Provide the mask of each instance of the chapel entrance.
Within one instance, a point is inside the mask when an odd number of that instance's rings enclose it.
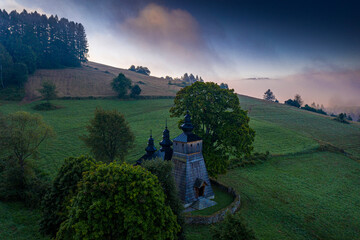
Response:
[[[207,184],[206,183],[204,180],[197,178],[194,185],[195,192],[196,198],[203,197],[205,193],[205,188]]]

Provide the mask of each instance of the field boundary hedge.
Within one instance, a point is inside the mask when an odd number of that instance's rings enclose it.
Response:
[[[212,185],[216,185],[217,186],[221,189],[227,192],[234,197],[234,199],[232,203],[228,206],[216,212],[211,215],[205,216],[185,214],[185,220],[186,224],[207,224],[205,225],[216,223],[223,220],[227,212],[229,212],[233,214],[239,209],[241,202],[240,195],[236,193],[236,191],[232,188],[225,185],[215,180],[211,179],[210,180]]]

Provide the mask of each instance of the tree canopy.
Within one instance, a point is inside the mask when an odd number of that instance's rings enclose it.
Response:
[[[0,119],[0,159],[4,165],[0,169],[0,198],[7,200],[20,200],[31,206],[35,206],[39,205],[41,199],[47,188],[47,179],[45,180],[44,175],[37,169],[33,168],[32,164],[29,159],[33,160],[37,158],[39,148],[42,143],[55,136],[52,128],[43,121],[40,115],[23,112],[16,112]]]
[[[131,88],[131,92],[130,96],[132,97],[136,97],[139,96],[141,92],[141,87],[140,89],[139,85],[135,85]]]
[[[294,101],[298,103],[300,107],[303,105],[303,101],[300,95],[298,94],[296,94],[294,98]]]
[[[171,210],[171,208],[165,204],[165,195],[156,176],[151,173],[140,166],[136,167],[126,164],[119,165],[114,163],[107,164],[102,164],[92,168],[89,172],[84,173],[83,179],[79,184],[78,193],[72,200],[67,219],[62,223],[56,239],[175,239],[176,235],[180,228],[176,221],[176,217]]]
[[[115,92],[117,92],[119,98],[122,98],[126,96],[128,92],[128,91],[131,87],[131,80],[128,78],[122,73],[121,73],[115,78],[114,78],[111,84],[112,88]]]
[[[311,107],[307,104],[303,107],[300,108],[308,111],[315,112],[320,114],[327,115],[327,113],[322,109],[324,108],[320,108],[318,109],[314,107]],[[314,106],[313,103],[312,106]]]
[[[221,83],[220,86],[220,88],[225,89],[229,89],[228,84],[224,83]]]
[[[83,173],[88,172],[93,165],[94,167],[96,162],[93,158],[86,156],[79,157],[71,157],[64,160],[64,162],[56,176],[53,182],[50,190],[45,196],[43,200],[42,207],[42,218],[40,224],[41,229],[42,233],[55,237],[59,229],[61,223],[66,220],[67,214],[68,213],[67,208],[70,204],[71,198],[75,196],[77,192],[77,185],[83,177]]]
[[[114,161],[114,160],[123,161],[125,157],[133,145],[134,140],[134,136],[130,129],[129,125],[122,114],[115,110],[109,111],[97,108],[94,114],[94,118],[90,120],[90,124],[86,127],[89,134],[81,137],[84,142],[91,150],[97,160],[102,161],[108,163]]]
[[[55,136],[52,128],[43,121],[41,116],[37,114],[31,114],[27,112],[17,112],[7,116],[5,120],[6,128],[0,128],[0,142],[2,142],[2,155],[6,157],[10,156],[16,160],[20,166],[23,175],[26,163],[26,159],[32,156],[34,159],[37,155],[39,146],[45,141]]]
[[[44,14],[42,15],[36,12],[37,11],[28,13],[25,9],[20,13],[13,11],[7,14],[6,10],[0,10],[0,43],[3,44],[13,58],[15,62],[21,62],[26,64],[30,73],[34,72],[35,68],[54,68],[64,66],[79,66],[81,62],[87,61],[88,46],[84,26],[80,23],[76,23],[65,18],[59,18],[52,15],[48,17]]]
[[[177,216],[177,221],[181,228],[181,230],[178,234],[180,238],[184,237],[183,228],[185,224],[185,219],[183,215],[183,211],[184,209],[182,204],[178,196],[178,193],[173,173],[171,174],[173,170],[173,163],[170,161],[165,161],[162,159],[157,158],[150,161],[144,161],[141,166],[149,171],[157,177],[162,187],[165,194],[165,204],[169,206],[174,214]]]
[[[177,94],[174,101],[174,105],[170,110],[172,117],[182,117],[188,109],[192,117],[192,121],[195,127],[194,132],[202,138],[204,142],[204,148],[203,152],[209,174],[215,176],[220,173],[224,173],[228,166],[230,157],[235,157],[240,158],[245,155],[249,155],[253,149],[252,145],[255,135],[255,131],[249,125],[249,118],[246,111],[241,109],[239,100],[234,90],[222,89],[217,84],[210,82],[195,82],[195,83],[180,90]]]
[[[147,75],[149,76],[151,72],[150,71],[147,67],[139,66],[135,67],[135,65],[131,65],[131,66],[128,70],[142,74]]]
[[[263,99],[269,101],[274,101],[276,100],[275,96],[271,90],[269,88],[264,94]]]
[[[1,84],[3,88],[13,84],[18,84],[18,80],[13,80],[15,74],[19,75],[18,70],[13,68],[13,64],[24,64],[25,68],[22,65],[22,71],[31,74],[38,68],[78,67],[82,62],[87,62],[88,45],[84,28],[81,23],[76,23],[65,18],[59,19],[57,15],[48,17],[44,14],[40,14],[35,11],[30,13],[24,10],[20,13],[13,11],[9,13],[0,9],[0,63],[3,69],[3,84]]]
[[[298,94],[296,94],[294,98],[295,99],[289,99],[284,102],[285,104],[299,108],[303,105],[303,101],[300,95]]]
[[[42,96],[44,100],[46,100],[49,104],[49,101],[56,98],[57,96],[56,85],[50,82],[46,81],[42,83],[42,88],[38,90]]]

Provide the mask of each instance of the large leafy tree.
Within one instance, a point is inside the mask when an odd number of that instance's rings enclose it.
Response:
[[[136,167],[126,164],[121,165],[114,163],[107,164],[101,164],[84,174],[83,180],[80,182],[77,195],[72,200],[67,220],[62,223],[56,238],[59,239],[175,239],[176,235],[180,228],[176,221],[176,217],[171,210],[171,208],[165,204],[165,195],[156,176],[147,171],[140,166]]]
[[[134,136],[130,129],[129,125],[122,114],[115,110],[109,111],[98,108],[95,111],[95,115],[87,127],[89,134],[80,138],[85,142],[85,143],[91,150],[97,160],[102,161],[109,163],[115,160],[123,161],[125,157],[133,145],[134,140]]]
[[[122,98],[126,96],[128,92],[128,91],[131,87],[131,80],[127,78],[124,74],[120,73],[116,78],[114,78],[111,84],[112,88],[115,92],[117,92],[119,98]]]
[[[229,162],[229,157],[235,157],[240,158],[251,153],[253,149],[252,145],[255,135],[255,131],[249,127],[249,118],[246,111],[241,109],[238,97],[234,92],[234,90],[222,89],[217,84],[210,82],[205,83],[201,82],[194,82],[196,83],[182,89],[178,92],[174,101],[174,105],[170,110],[172,117],[179,117],[184,115],[188,109],[191,114],[193,123],[195,126],[194,132],[202,138],[204,142],[203,154],[206,162],[208,171],[211,176],[216,176],[217,174],[226,172]]]
[[[83,173],[89,171],[92,166],[95,166],[96,161],[92,158],[87,156],[82,156],[76,158],[72,157],[65,159],[63,164],[53,182],[52,186],[50,190],[45,196],[43,200],[42,207],[42,218],[40,224],[41,229],[42,233],[55,237],[59,229],[61,223],[66,220],[67,215],[68,211],[67,208],[70,204],[70,199],[77,194],[77,186],[83,176]]]
[[[55,135],[52,128],[43,121],[41,116],[37,114],[31,114],[27,112],[17,112],[7,116],[5,120],[6,128],[0,128],[0,142],[2,142],[1,155],[6,158],[10,158],[14,159],[16,163],[19,167],[19,179],[24,180],[25,170],[28,164],[27,159],[30,157],[36,158],[38,151],[40,145],[47,140],[51,138]]]
[[[182,228],[178,235],[179,239],[184,239],[184,235],[183,228],[185,224],[185,220],[183,214],[184,209],[182,204],[178,196],[178,193],[173,173],[171,174],[173,170],[173,163],[170,161],[166,161],[158,158],[151,161],[144,161],[141,166],[149,171],[157,177],[162,187],[165,194],[165,204],[169,206],[177,217],[177,222]]]

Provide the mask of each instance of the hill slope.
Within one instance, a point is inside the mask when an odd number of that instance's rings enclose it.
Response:
[[[349,125],[336,122],[328,117],[281,104],[272,103],[244,96],[239,96],[242,108],[248,110],[251,119],[250,124],[256,130],[255,151],[261,152],[270,151],[272,158],[265,163],[244,168],[235,168],[223,176],[219,176],[219,180],[234,188],[241,194],[242,206],[239,213],[251,227],[259,239],[360,239],[360,187],[360,124],[354,123]],[[158,99],[154,100],[123,101],[113,100],[57,100],[53,102],[65,108],[47,112],[39,112],[47,123],[53,126],[58,138],[51,144],[41,146],[40,160],[34,161],[35,166],[54,177],[65,157],[89,153],[89,151],[78,137],[86,132],[85,127],[93,116],[94,109],[98,106],[108,109],[116,109],[124,114],[136,136],[135,147],[127,158],[127,162],[133,162],[142,155],[151,129],[156,142],[160,141],[165,119],[167,118],[171,137],[175,137],[179,132],[176,119],[169,118],[169,109],[173,103],[173,99]],[[0,202],[0,236],[4,239],[42,239],[38,232],[38,220],[40,216],[38,211],[31,211],[20,204]],[[187,226],[187,239],[210,239],[209,226]],[[32,108],[36,103],[20,105],[14,103],[0,104],[0,111],[5,114],[21,110],[31,112],[35,112]],[[334,146],[326,148],[320,146]]]
[[[141,96],[175,96],[180,87],[173,85],[169,85],[167,80],[155,77],[148,76],[127,70],[96,63],[92,62],[88,62],[80,68],[48,69],[43,69],[37,70],[34,74],[30,76],[25,87],[26,97],[27,100],[33,100],[40,96],[37,90],[41,88],[41,81],[49,81],[56,84],[59,97],[87,97],[91,96],[96,97],[104,97],[115,96],[116,94],[111,88],[110,84],[113,78],[122,73],[132,81],[132,84],[137,84],[142,88]]]

